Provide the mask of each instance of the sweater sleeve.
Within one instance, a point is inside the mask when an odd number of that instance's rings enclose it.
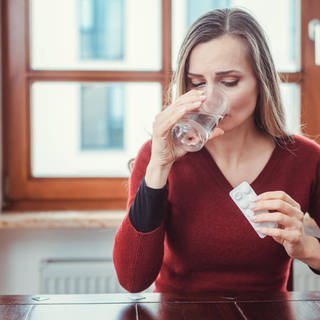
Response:
[[[146,232],[139,232],[132,223],[130,217],[130,209],[135,199],[137,192],[142,181],[150,158],[151,150],[151,140],[141,148],[135,160],[131,175],[129,181],[129,190],[126,215],[117,232],[115,238],[113,250],[113,259],[119,282],[125,289],[131,292],[137,292],[142,291],[149,287],[155,280],[160,270],[162,264],[164,248],[164,224],[163,220],[158,226],[153,225],[150,231]],[[134,214],[139,215],[144,214],[141,212]],[[133,210],[140,210],[139,206]]]

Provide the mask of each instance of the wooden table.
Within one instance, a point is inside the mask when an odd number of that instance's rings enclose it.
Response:
[[[245,294],[237,296],[222,296],[210,294],[197,295],[144,294],[143,296],[126,294],[75,295],[22,296],[0,296],[0,319],[13,320],[79,320],[83,319],[90,320],[135,320],[139,319],[148,320],[160,319],[165,320],[173,320],[240,319],[249,319],[288,320],[299,319],[303,320],[320,319],[320,292],[309,292],[303,293],[292,292],[285,294]]]

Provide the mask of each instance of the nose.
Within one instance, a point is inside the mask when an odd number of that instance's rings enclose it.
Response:
[[[205,93],[206,95],[205,106],[203,107],[209,111],[222,114],[225,113],[228,107],[228,103],[226,94],[223,91],[220,87],[216,85],[212,86],[212,85],[208,86],[207,84]]]
[[[207,85],[205,89],[206,100],[211,103],[218,100],[221,100],[223,95],[225,95],[221,88],[217,85]]]

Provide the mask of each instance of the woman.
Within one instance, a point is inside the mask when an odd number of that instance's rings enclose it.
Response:
[[[145,142],[136,158],[131,176],[127,214],[116,235],[114,247],[114,261],[119,280],[123,287],[132,292],[144,290],[155,281],[155,290],[161,292],[223,292],[258,291],[285,291],[292,258],[301,260],[316,272],[320,270],[320,245],[317,239],[304,233],[303,224],[304,213],[308,212],[319,224],[320,220],[320,147],[309,139],[299,136],[289,136],[285,131],[284,116],[280,98],[278,77],[263,32],[253,17],[246,12],[238,9],[214,10],[199,18],[189,30],[180,50],[178,66],[173,83],[176,87],[177,96],[154,120],[152,141]],[[197,88],[202,87],[212,88],[216,86],[223,87],[229,102],[229,111],[214,131],[210,139],[200,151],[187,153],[173,143],[171,132],[173,125],[188,112],[198,110],[200,105],[206,98],[206,91]],[[229,192],[243,181],[248,181],[259,196],[251,208],[254,212],[265,210],[270,212],[253,216],[253,222],[276,222],[276,227],[259,229],[266,237],[261,239],[229,196]]]

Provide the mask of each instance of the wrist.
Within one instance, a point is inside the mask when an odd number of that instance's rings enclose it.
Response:
[[[306,264],[310,267],[316,270],[320,271],[320,244],[318,239],[312,236],[307,236],[305,237],[305,241],[304,252],[303,257],[299,258],[297,258]]]
[[[166,185],[169,173],[172,166],[172,164],[168,165],[160,165],[151,161],[150,161],[147,167],[145,177],[145,182],[148,187],[156,189],[160,189],[162,188]]]

